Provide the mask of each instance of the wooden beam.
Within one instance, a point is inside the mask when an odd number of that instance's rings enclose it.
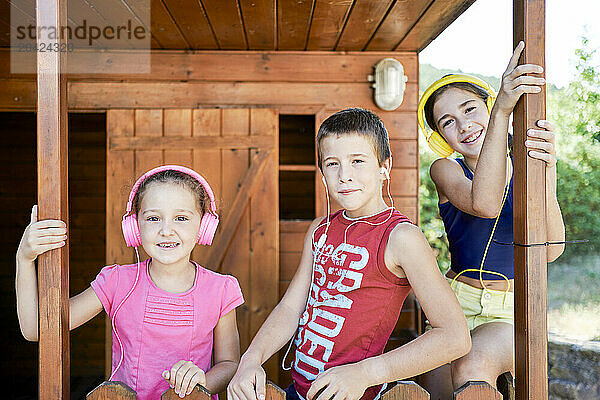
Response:
[[[257,148],[268,148],[272,147],[273,141],[272,136],[266,135],[245,136],[241,137],[211,136],[181,137],[184,135],[169,137],[165,136],[161,137],[143,137],[139,132],[135,133],[141,136],[129,137],[110,137],[108,146],[110,150],[171,150],[176,147],[201,149],[204,148],[227,149]]]
[[[417,55],[413,52],[332,52],[319,51],[305,52],[283,51],[233,51],[229,52],[207,51],[188,52],[178,51],[154,50],[151,54],[151,72],[146,74],[114,74],[114,65],[122,67],[127,65],[127,70],[135,72],[137,59],[136,51],[110,51],[100,52],[80,58],[78,68],[96,72],[88,74],[68,74],[69,81],[169,81],[246,82],[296,82],[347,83],[367,82],[367,75],[373,74],[373,66],[383,58],[394,57],[402,63],[410,83],[418,81]],[[0,78],[35,79],[32,74],[10,74],[10,49],[0,49]]]
[[[71,109],[149,108],[196,108],[202,106],[217,106],[242,107],[250,104],[276,108],[278,104],[289,104],[300,101],[304,104],[327,104],[330,108],[340,109],[360,105],[367,108],[376,109],[372,89],[368,82],[343,84],[327,83],[317,83],[308,85],[303,83],[256,83],[250,82],[234,83],[158,83],[154,82],[144,83],[90,82],[70,82],[69,87],[69,98]],[[405,98],[414,98],[418,91],[417,83],[407,83]],[[416,111],[416,103],[406,101],[397,111]]]
[[[546,399],[548,395],[547,360],[547,326],[546,303],[547,275],[547,252],[545,246],[526,247],[514,246],[515,283],[515,352],[516,374],[516,397],[521,400],[532,399]],[[520,99],[515,109],[513,121],[514,131],[514,243],[521,244],[544,243],[546,238],[545,163],[527,156],[527,151],[524,145],[527,129],[534,128],[538,120],[545,119],[545,91],[538,94],[527,94]],[[526,45],[520,63],[533,63],[545,67],[545,0],[514,0],[513,7],[514,16],[513,29],[514,47],[522,40]]]
[[[68,164],[67,115],[66,70],[66,52],[38,52],[37,57],[37,113],[38,193],[39,219],[60,219],[68,223]],[[38,262],[39,311],[39,399],[69,399],[70,366],[69,349],[69,307],[68,244],[60,249],[50,251],[39,256]],[[66,0],[37,0],[37,26],[55,27],[60,33],[61,27],[66,26],[67,7]],[[50,38],[48,29],[38,34],[38,43],[58,43],[57,47],[61,48],[62,39]]]
[[[404,38],[400,38],[399,43],[394,50],[410,50],[420,52],[475,2],[475,0],[432,0],[431,4],[424,12],[420,19],[417,21]]]

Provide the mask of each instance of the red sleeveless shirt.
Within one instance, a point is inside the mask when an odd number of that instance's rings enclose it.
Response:
[[[395,209],[389,208],[374,215],[354,220],[345,216],[343,210],[332,214],[326,240],[322,247],[315,249],[320,237],[326,230],[326,226],[319,227],[314,234],[313,254],[315,258],[313,279],[307,307],[299,323],[299,331],[295,340],[296,350],[292,376],[296,390],[301,397],[305,398],[312,382],[320,372],[335,366],[352,363],[381,354],[398,318],[403,303],[411,288],[406,278],[399,278],[387,269],[384,258],[389,236],[398,223],[411,221]],[[366,390],[362,400],[371,400],[378,396],[381,385]]]

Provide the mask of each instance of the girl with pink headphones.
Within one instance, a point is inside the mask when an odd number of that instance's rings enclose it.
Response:
[[[429,373],[423,380],[433,399],[450,399],[454,391],[468,381],[485,381],[495,387],[497,376],[507,371],[514,371],[513,338],[514,283],[513,238],[512,159],[509,155],[509,119],[518,100],[525,93],[535,94],[543,90],[545,81],[540,75],[543,71],[541,66],[530,64],[517,65],[525,45],[522,41],[516,48],[504,74],[498,97],[486,83],[475,77],[462,75],[451,75],[443,77],[428,88],[422,97],[418,109],[418,121],[432,150],[442,157],[431,164],[430,173],[439,196],[439,211],[445,226],[451,255],[451,267],[446,276],[459,301],[468,323],[472,341],[472,349],[467,355]],[[546,163],[547,241],[563,242],[565,233],[561,213],[556,197],[556,160],[553,129],[549,121],[541,120],[537,122],[538,129],[528,129],[525,145],[529,156]],[[555,260],[563,251],[563,245],[548,247],[547,262]],[[446,158],[456,152],[461,156],[454,159]]]
[[[139,399],[156,399],[171,386],[181,398],[190,393],[198,383],[214,393],[224,390],[236,370],[239,359],[239,336],[237,330],[235,308],[244,301],[236,278],[209,271],[189,259],[196,243],[210,246],[218,224],[214,196],[208,183],[197,172],[184,167],[171,165],[156,168],[144,174],[133,186],[122,223],[123,232],[127,246],[142,247],[151,258],[133,265],[114,265],[103,268],[89,288],[70,299],[70,328],[74,329],[91,319],[104,308],[111,318],[113,331],[112,368],[111,380],[121,381],[135,390]],[[34,260],[44,252],[64,246],[67,236],[65,222],[58,220],[37,221],[37,207],[33,206],[30,225],[26,228],[17,252],[16,292],[19,322],[24,338],[34,341],[38,339],[37,281]]]

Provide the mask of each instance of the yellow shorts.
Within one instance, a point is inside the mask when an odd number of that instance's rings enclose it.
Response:
[[[513,325],[514,317],[514,292],[509,292],[476,288],[457,280],[452,283],[452,279],[446,278],[450,284],[452,289],[456,295],[467,320],[470,331],[483,324],[491,322],[505,322]]]

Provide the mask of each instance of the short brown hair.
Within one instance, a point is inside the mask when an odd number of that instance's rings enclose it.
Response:
[[[338,112],[327,118],[321,125],[318,132],[316,142],[317,140],[318,167],[322,170],[322,153],[321,142],[324,138],[332,135],[355,134],[361,135],[366,137],[372,142],[379,164],[382,165],[384,161],[391,157],[388,132],[380,118],[371,111],[360,108],[350,108]]]

